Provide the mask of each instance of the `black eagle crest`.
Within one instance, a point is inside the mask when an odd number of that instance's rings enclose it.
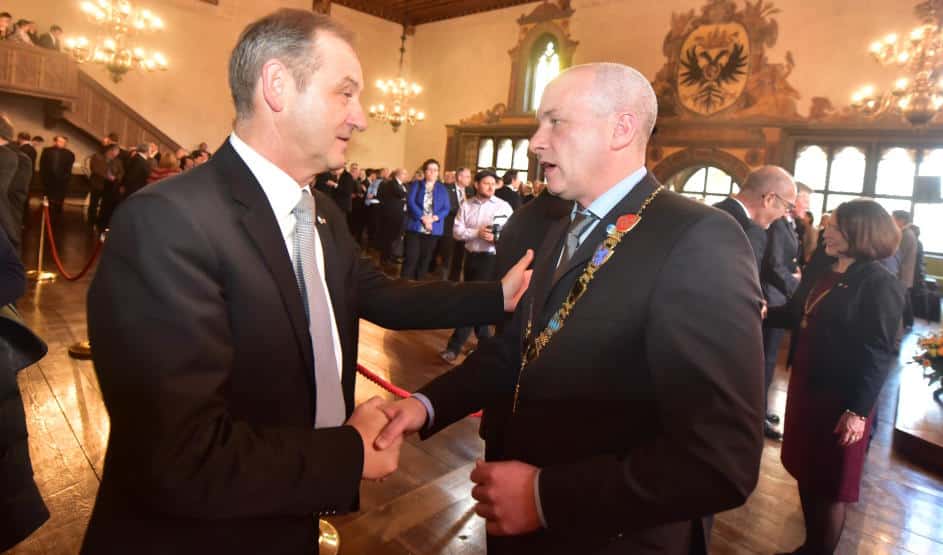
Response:
[[[744,69],[747,63],[743,45],[739,43],[735,43],[730,50],[724,49],[713,56],[707,51],[702,50],[699,54],[695,45],[687,50],[680,61],[684,68],[680,75],[682,84],[686,86],[697,86],[694,102],[704,108],[706,112],[710,112],[723,101],[723,85],[738,81],[740,77],[746,73]]]

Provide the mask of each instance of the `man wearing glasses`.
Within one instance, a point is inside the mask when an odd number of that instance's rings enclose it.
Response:
[[[786,304],[798,286],[801,276],[798,263],[799,242],[792,215],[796,209],[798,193],[796,184],[788,173],[781,168],[770,166],[757,171],[767,170],[765,192],[763,205],[776,216],[767,230],[767,245],[760,272],[761,285],[769,307],[778,307]],[[767,394],[775,372],[779,349],[786,331],[780,329],[763,327],[765,363],[765,384]],[[764,427],[766,437],[780,441],[783,435],[773,427],[780,422],[779,416],[771,412],[768,407]],[[807,198],[809,192],[804,192]]]

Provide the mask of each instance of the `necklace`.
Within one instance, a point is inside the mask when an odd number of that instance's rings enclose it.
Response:
[[[562,329],[567,318],[575,305],[587,290],[597,271],[610,260],[616,248],[627,234],[635,228],[640,221],[643,213],[657,196],[665,189],[660,185],[646,198],[636,215],[622,215],[614,228],[597,248],[592,258],[574,284],[567,298],[548,323],[547,327],[534,338],[533,333],[533,299],[531,299],[530,313],[525,330],[525,340],[519,372],[513,399],[512,413],[516,413],[519,397],[521,378],[526,366],[539,356],[540,352],[548,345],[553,335]]]
[[[799,326],[803,329],[808,328],[808,320],[811,313],[815,308],[834,288],[834,285],[812,299],[811,296],[807,297],[803,309],[803,315]]]

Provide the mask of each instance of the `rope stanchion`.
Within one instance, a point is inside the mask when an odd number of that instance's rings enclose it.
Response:
[[[97,259],[102,249],[105,238],[105,233],[99,236],[98,242],[92,255],[88,262],[78,274],[71,275],[64,269],[58,254],[50,219],[48,202],[44,199],[43,210],[44,221],[52,255],[55,263],[64,279],[71,281],[77,281],[86,275]]]
[[[57,277],[56,273],[43,271],[44,251],[44,245],[45,235],[42,230],[47,226],[48,210],[48,198],[43,195],[42,200],[43,209],[41,212],[41,226],[39,240],[39,248],[37,258],[37,269],[28,271],[26,274],[29,279],[39,282],[50,281],[54,281]]]
[[[363,377],[377,385],[383,389],[396,396],[402,398],[409,398],[411,395],[408,391],[397,386],[386,380],[359,364],[357,366],[357,370]],[[473,417],[481,417],[481,411],[469,415]]]

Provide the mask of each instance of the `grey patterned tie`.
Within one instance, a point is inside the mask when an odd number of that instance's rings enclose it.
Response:
[[[577,210],[571,223],[567,231],[565,247],[562,256],[558,265],[558,270],[562,270],[578,249],[580,245],[580,238],[585,231],[596,219],[595,215],[591,212]]]
[[[313,197],[307,190],[303,190],[301,199],[293,211],[296,218],[296,223],[293,246],[294,268],[309,324],[309,332],[314,355],[316,387],[316,409],[315,428],[321,428],[338,426],[344,423],[346,416],[345,403],[338,370],[338,363],[333,340],[329,306],[330,300],[316,262],[316,237],[314,223],[315,206]]]

